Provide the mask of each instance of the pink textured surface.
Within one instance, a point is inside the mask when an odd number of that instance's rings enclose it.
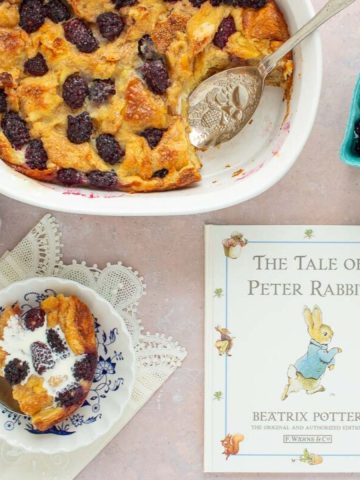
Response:
[[[191,480],[237,478],[257,478],[257,475],[203,475],[202,470],[203,440],[203,270],[204,266],[203,227],[205,223],[225,224],[229,223],[266,224],[360,224],[360,171],[343,165],[338,157],[353,87],[360,69],[359,38],[360,1],[322,28],[324,52],[324,84],[319,113],[311,137],[295,166],[279,184],[258,198],[230,209],[198,216],[173,218],[103,218],[55,214],[63,227],[66,261],[74,258],[101,265],[109,261],[121,260],[137,269],[144,275],[148,288],[148,294],[141,303],[140,314],[146,329],[171,335],[187,348],[189,354],[183,366],[164,386],[129,424],[78,477],[78,480]],[[14,246],[45,212],[0,196],[0,216],[3,222],[0,234],[0,253]],[[343,475],[322,476],[333,480],[351,478]],[[262,479],[277,479],[280,475],[262,475]],[[325,0],[313,0],[317,9],[324,4]],[[299,479],[305,476],[290,477]]]

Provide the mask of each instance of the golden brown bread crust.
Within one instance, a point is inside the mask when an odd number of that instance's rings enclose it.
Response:
[[[56,24],[47,19],[38,31],[28,34],[17,25],[19,20],[18,7],[20,0],[5,0],[0,6],[0,87],[6,91],[8,109],[18,112],[28,125],[31,137],[42,141],[48,157],[46,167],[30,168],[23,150],[14,150],[4,133],[0,131],[0,157],[18,171],[35,179],[58,183],[58,170],[73,168],[82,173],[81,185],[89,186],[89,171],[115,172],[118,180],[111,188],[132,192],[149,192],[181,188],[199,181],[201,164],[195,151],[188,139],[188,133],[186,97],[203,79],[215,72],[239,64],[253,64],[274,51],[289,37],[287,25],[274,0],[269,0],[264,8],[258,9],[223,6],[213,7],[207,0],[197,9],[187,0],[168,2],[161,0],[139,0],[134,6],[122,8],[118,11],[126,24],[121,36],[110,42],[101,37],[95,25],[98,15],[105,12],[117,12],[111,0],[69,0],[74,15],[87,21],[99,39],[99,48],[92,53],[81,53],[76,46],[66,40],[62,23]],[[78,72],[89,81],[96,79],[111,79],[115,80],[116,94],[101,105],[95,105],[87,98],[82,108],[73,110],[62,100],[62,87],[67,77]],[[164,56],[171,83],[165,94],[161,95],[151,92],[138,71],[143,62],[138,53],[138,41],[146,34],[150,34],[159,53]],[[80,144],[71,143],[66,135],[68,115],[77,115],[85,110],[90,114],[94,127],[91,141]],[[111,134],[126,151],[119,164],[111,165],[100,157],[95,144],[96,137],[103,133]],[[293,67],[292,56],[288,55],[269,78],[269,83],[283,87],[288,95],[291,87]],[[237,31],[229,39],[224,49],[219,49],[212,42],[222,20],[230,15],[234,18]],[[24,62],[41,52],[50,70],[44,76],[36,77],[24,72]],[[149,128],[157,128],[165,131],[160,143],[153,149],[139,133]]]
[[[66,297],[62,295],[48,297],[40,305],[46,314],[47,322],[46,329],[60,328],[64,335],[69,349],[79,360],[81,355],[90,355],[94,362],[95,369],[97,354],[96,341],[93,316],[87,306],[75,296]],[[33,425],[40,431],[44,431],[50,428],[70,415],[82,405],[91,387],[92,381],[81,377],[79,384],[80,393],[71,405],[61,404],[44,385],[44,377],[35,372],[29,375],[24,382],[13,385],[13,397],[19,404],[22,411],[31,417]],[[9,320],[15,315],[20,315],[21,311],[18,305],[14,307],[7,307],[0,316],[0,342],[4,337],[4,330],[9,324]],[[0,346],[0,375],[4,376],[4,369],[8,353]],[[61,386],[62,376],[53,374],[48,381],[52,387]]]
[[[85,353],[96,353],[96,344],[93,317],[87,306],[75,296],[66,297],[61,294],[56,297],[52,296],[47,298],[41,303],[41,307],[48,316],[48,324],[51,329],[59,325],[64,334],[67,342],[73,352],[77,355],[81,355]]]

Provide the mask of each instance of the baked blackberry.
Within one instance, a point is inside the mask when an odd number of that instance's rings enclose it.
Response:
[[[25,157],[27,166],[32,169],[43,170],[47,168],[47,164],[48,156],[46,151],[41,140],[37,139],[33,139],[27,144],[25,151]]]
[[[98,105],[105,103],[112,96],[116,94],[115,84],[114,80],[110,79],[96,79],[92,81],[89,87],[89,97],[92,102]]]
[[[146,61],[141,68],[141,72],[146,82],[149,89],[156,94],[160,95],[164,94],[170,85],[170,80],[168,72],[165,63],[161,58],[156,60]]]
[[[44,373],[45,371],[54,367],[55,363],[52,353],[48,345],[40,341],[35,341],[37,342],[32,343],[30,348],[31,352],[32,360],[35,371],[40,375]]]
[[[103,189],[111,189],[116,187],[118,180],[116,173],[113,171],[106,171],[94,170],[87,174],[88,179],[91,186]]]
[[[34,330],[43,326],[45,322],[45,312],[40,308],[32,308],[25,313],[22,318],[25,326],[28,330],[34,331]]]
[[[198,8],[202,7],[200,6],[207,0],[190,0],[190,2],[194,7]]]
[[[67,20],[71,17],[71,13],[69,8],[65,3],[60,0],[50,0],[46,5],[46,14],[49,19],[55,23],[59,23]]]
[[[119,9],[128,6],[132,6],[138,3],[138,0],[112,0],[112,4],[113,2],[115,6],[115,8]]]
[[[66,186],[70,186],[79,185],[83,183],[83,175],[78,170],[71,168],[65,168],[57,171],[57,180],[62,184]]]
[[[90,140],[90,137],[93,130],[93,125],[90,116],[87,112],[83,112],[77,116],[73,116],[69,115],[68,118],[67,136],[70,141],[75,144],[79,144],[84,143]]]
[[[262,8],[266,5],[268,0],[233,0],[233,6],[237,6],[245,8],[261,9]]]
[[[46,334],[47,340],[49,346],[53,352],[59,355],[63,358],[67,357],[70,353],[64,341],[59,334],[55,329],[49,329]]]
[[[6,94],[4,90],[5,89],[0,88],[0,113],[5,113],[7,109],[7,103]]]
[[[70,407],[74,405],[80,404],[82,403],[84,399],[84,395],[82,387],[79,385],[75,385],[70,388],[58,393],[58,394],[55,399],[55,401],[59,403],[61,406],[66,407]]]
[[[87,53],[91,53],[99,48],[99,44],[92,32],[89,26],[82,20],[78,18],[74,18],[63,24],[65,37],[68,41],[75,45],[80,52]]]
[[[144,137],[147,141],[150,147],[153,149],[159,144],[163,136],[165,131],[164,129],[152,128],[147,128],[139,134],[140,136]]]
[[[163,179],[167,176],[169,172],[168,169],[164,168],[159,170],[155,172],[154,171],[153,178],[158,178]]]
[[[107,164],[114,165],[120,162],[122,157],[125,155],[125,151],[120,145],[113,135],[109,134],[102,134],[97,137],[96,142],[96,147],[99,155]]]
[[[16,358],[7,363],[4,370],[5,379],[12,385],[16,385],[20,383],[25,380],[28,375],[29,371],[29,366],[27,362],[20,360]]]
[[[43,24],[45,20],[45,9],[42,0],[23,0],[21,4],[19,9],[20,19],[20,27],[24,29],[29,34],[34,32],[38,30]]]
[[[24,67],[25,72],[33,76],[41,76],[45,75],[48,71],[48,67],[45,59],[41,53],[38,53],[36,56],[29,59],[25,62]]]
[[[225,47],[231,35],[233,35],[236,31],[236,27],[234,19],[232,16],[229,16],[223,19],[215,36],[213,42],[216,46],[222,49]]]
[[[82,380],[92,381],[93,379],[97,363],[97,356],[93,354],[87,354],[84,358],[76,362],[74,366],[73,372],[75,379],[79,381]]]
[[[88,86],[86,81],[79,73],[74,73],[67,77],[63,85],[62,91],[62,95],[65,102],[71,109],[78,109],[82,107],[89,92]]]
[[[5,135],[13,147],[18,150],[20,149],[30,141],[30,136],[28,128],[25,121],[20,117],[18,113],[12,111],[8,111],[4,116],[1,122],[1,126]]]
[[[153,41],[150,36],[151,35],[146,34],[139,40],[138,45],[138,51],[139,55],[143,60],[148,61],[155,60],[160,58],[160,56]]]
[[[112,41],[120,36],[124,28],[125,24],[121,16],[112,12],[106,12],[98,16],[96,21],[100,32],[102,36],[107,40]]]

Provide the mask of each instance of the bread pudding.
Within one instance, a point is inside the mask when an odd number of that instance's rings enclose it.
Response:
[[[213,73],[235,66],[256,64],[265,56],[275,51],[289,36],[287,25],[274,0],[67,0],[0,0],[0,157],[16,170],[32,178],[68,186],[88,186],[92,188],[133,192],[148,192],[175,189],[199,182],[201,166],[196,150],[190,143],[187,119],[188,96],[199,83]],[[293,67],[292,57],[288,54],[266,81],[289,92],[291,86]]]
[[[82,405],[91,387],[97,362],[97,351],[93,316],[86,305],[74,296],[56,295],[43,300],[39,308],[35,308],[22,312],[19,305],[5,308],[0,317],[0,377],[4,377],[12,387],[13,398],[18,402],[20,410],[25,414],[30,416],[34,427],[41,431],[47,430],[70,415]]]

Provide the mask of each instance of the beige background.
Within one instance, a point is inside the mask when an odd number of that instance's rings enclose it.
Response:
[[[266,224],[360,224],[360,170],[344,166],[339,159],[339,149],[342,139],[352,92],[356,77],[360,72],[360,1],[334,19],[322,29],[324,53],[324,83],[320,107],[313,132],[303,152],[293,169],[280,183],[258,198],[226,210],[197,216],[172,218],[104,218],[55,214],[63,227],[65,260],[74,258],[103,266],[107,262],[121,260],[144,274],[149,292],[140,305],[140,314],[146,328],[173,336],[188,349],[189,355],[183,366],[166,384],[131,422],[79,476],[77,480],[191,480],[237,478],[259,478],[255,475],[247,476],[204,475],[202,471],[203,437],[203,271],[204,264],[203,227],[205,223],[225,224],[229,223]],[[18,203],[0,196],[0,216],[3,221],[0,234],[0,252],[13,247],[46,211]],[[321,478],[344,479],[350,476],[336,475]],[[324,4],[325,0],[313,0],[317,9]],[[265,475],[260,478],[279,479],[279,475]]]

